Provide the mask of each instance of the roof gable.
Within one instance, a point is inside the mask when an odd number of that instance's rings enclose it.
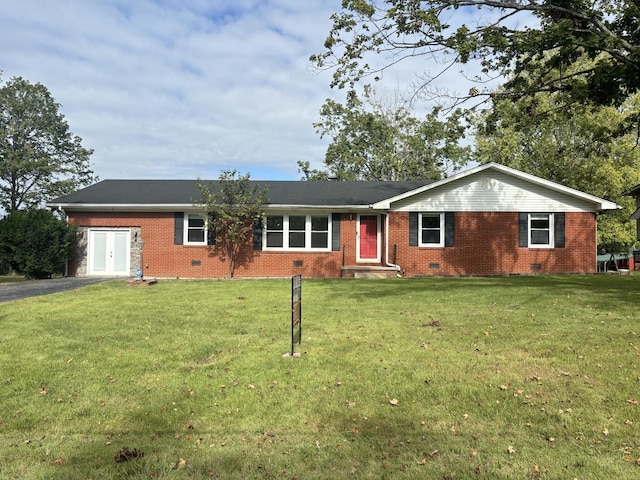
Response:
[[[399,195],[395,197],[389,198],[375,204],[374,208],[381,209],[406,208],[406,205],[412,201],[412,197],[416,199],[442,187],[448,187],[453,188],[456,183],[471,182],[471,177],[512,177],[515,184],[529,185],[537,196],[561,201],[577,209],[584,209],[588,204],[594,211],[611,210],[620,208],[617,204],[609,201],[562,185],[497,163],[488,163],[459,173]],[[488,208],[480,202],[469,210],[496,210],[496,208]],[[516,203],[514,198],[511,203]]]

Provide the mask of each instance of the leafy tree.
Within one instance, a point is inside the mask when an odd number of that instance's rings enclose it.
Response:
[[[40,209],[34,209],[26,211],[15,210],[0,220],[0,264],[7,264],[16,272],[23,274],[29,278],[48,278],[54,275],[64,273],[67,259],[71,252],[74,233],[74,228],[68,225],[66,221],[57,217],[51,211]]]
[[[423,121],[413,117],[406,106],[396,100],[393,104],[376,98],[369,88],[365,88],[365,100],[361,100],[354,92],[349,92],[345,106],[328,98],[321,110],[322,120],[314,125],[321,137],[330,136],[332,140],[327,150],[324,163],[327,168],[326,172],[310,171],[308,163],[297,163],[308,179],[321,179],[332,177],[341,180],[385,180],[440,179],[445,172],[455,170],[468,161],[469,148],[459,146],[459,140],[464,137],[465,129],[459,123],[460,112],[456,112],[443,121],[438,119],[439,113],[437,109],[428,114]]]
[[[525,99],[514,102],[498,97],[493,101],[492,108],[477,118],[475,157],[481,163],[495,161],[521,170],[615,202],[623,207],[620,211],[608,213],[598,218],[599,248],[612,252],[628,252],[636,239],[635,229],[629,217],[636,207],[632,198],[619,196],[621,192],[633,185],[640,183],[640,148],[636,146],[637,136],[631,133],[623,135],[615,134],[616,127],[627,114],[640,108],[640,94],[633,95],[619,108],[576,104],[559,108],[557,96],[552,94],[538,95],[535,103]]]
[[[216,247],[221,249],[223,257],[227,260],[229,278],[232,278],[237,264],[248,259],[247,246],[253,234],[254,223],[263,220],[263,208],[266,201],[266,188],[259,185],[250,183],[250,174],[241,175],[235,170],[223,170],[220,175],[217,184],[212,182],[208,184],[199,181],[198,185],[202,196],[200,203],[205,209],[206,222],[210,231],[215,231]]]
[[[452,65],[477,63],[484,75],[510,77],[501,94],[513,97],[531,96],[538,92],[563,92],[568,102],[588,102],[601,105],[620,104],[640,87],[640,3],[636,0],[377,0],[343,0],[342,11],[332,15],[333,26],[324,44],[325,52],[311,56],[311,61],[319,68],[335,68],[332,86],[352,86],[371,74],[378,78],[385,69],[408,58],[422,57],[431,65],[440,64],[442,69],[432,75],[426,74],[418,89],[423,89]],[[566,73],[566,69],[584,54],[593,61],[587,69]],[[463,99],[493,94],[490,90],[474,88]],[[466,18],[473,18],[473,23],[463,23]],[[376,63],[370,64],[372,57]]]
[[[47,88],[40,83],[32,84],[20,77],[16,77],[9,80],[0,90],[0,205],[8,212],[40,205],[45,201],[71,192],[96,180],[89,167],[89,157],[94,152],[81,146],[81,138],[72,134],[64,117],[59,111],[60,105],[55,102]]]

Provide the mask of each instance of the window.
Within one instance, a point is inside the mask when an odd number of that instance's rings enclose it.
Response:
[[[421,213],[419,216],[419,246],[428,247],[444,247],[444,213]]]
[[[266,224],[266,244],[267,248],[280,248],[284,247],[284,216],[268,216]]]
[[[273,249],[298,250],[328,250],[330,246],[329,242],[330,230],[329,226],[330,224],[328,215],[314,215],[292,214],[290,215],[268,215],[266,220],[265,245],[267,250]]]
[[[206,245],[206,228],[204,219],[198,214],[185,214],[185,222],[186,238],[184,243],[187,245]]]
[[[323,249],[328,248],[329,232],[329,220],[327,216],[311,216],[311,248],[314,249],[318,248]]]
[[[306,216],[302,215],[295,215],[289,216],[289,248],[304,248],[305,246],[306,220]]]
[[[529,247],[536,248],[552,248],[554,241],[553,234],[554,230],[553,221],[554,219],[553,214],[531,213],[533,214],[529,214]]]

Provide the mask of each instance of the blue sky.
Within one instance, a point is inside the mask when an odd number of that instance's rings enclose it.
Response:
[[[45,85],[56,99],[74,134],[82,137],[84,146],[95,150],[91,160],[94,173],[101,178],[217,178],[222,169],[236,169],[254,179],[300,179],[296,161],[307,161],[320,168],[327,145],[315,132],[312,124],[319,120],[319,110],[328,96],[342,101],[343,92],[330,89],[331,72],[315,73],[307,61],[312,53],[319,53],[331,26],[330,14],[340,10],[340,0],[4,0],[0,5],[0,68],[3,82],[15,76]],[[406,65],[384,80],[394,90],[414,80],[415,66]],[[442,79],[450,87],[452,80]]]

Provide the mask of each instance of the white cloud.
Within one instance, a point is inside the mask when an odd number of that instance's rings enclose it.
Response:
[[[84,145],[95,150],[92,160],[94,172],[102,178],[216,178],[221,169],[236,168],[257,178],[299,178],[296,161],[305,159],[320,165],[326,146],[315,133],[312,125],[325,98],[337,94],[329,88],[328,75],[315,76],[307,67],[309,55],[319,50],[330,27],[329,15],[340,7],[340,1],[300,2],[296,0],[193,2],[139,0],[128,2],[69,0],[65,1],[26,0],[4,3],[0,20],[0,66],[5,81],[16,75],[45,85],[60,104],[73,133],[82,137]]]
[[[312,1],[288,0],[134,0],[4,0],[0,11],[0,65],[4,82],[15,75],[45,85],[61,105],[73,133],[83,138],[83,146],[96,150],[92,158],[94,172],[101,178],[216,178],[222,169],[235,168],[253,178],[299,179],[296,161],[307,161],[319,168],[328,142],[320,140],[311,124],[319,120],[319,110],[327,97],[343,97],[329,87],[331,72],[315,74],[308,68],[309,55],[320,52],[331,25],[330,14],[340,10],[341,0]],[[406,65],[387,78],[390,88],[406,85],[415,79],[416,66]]]

